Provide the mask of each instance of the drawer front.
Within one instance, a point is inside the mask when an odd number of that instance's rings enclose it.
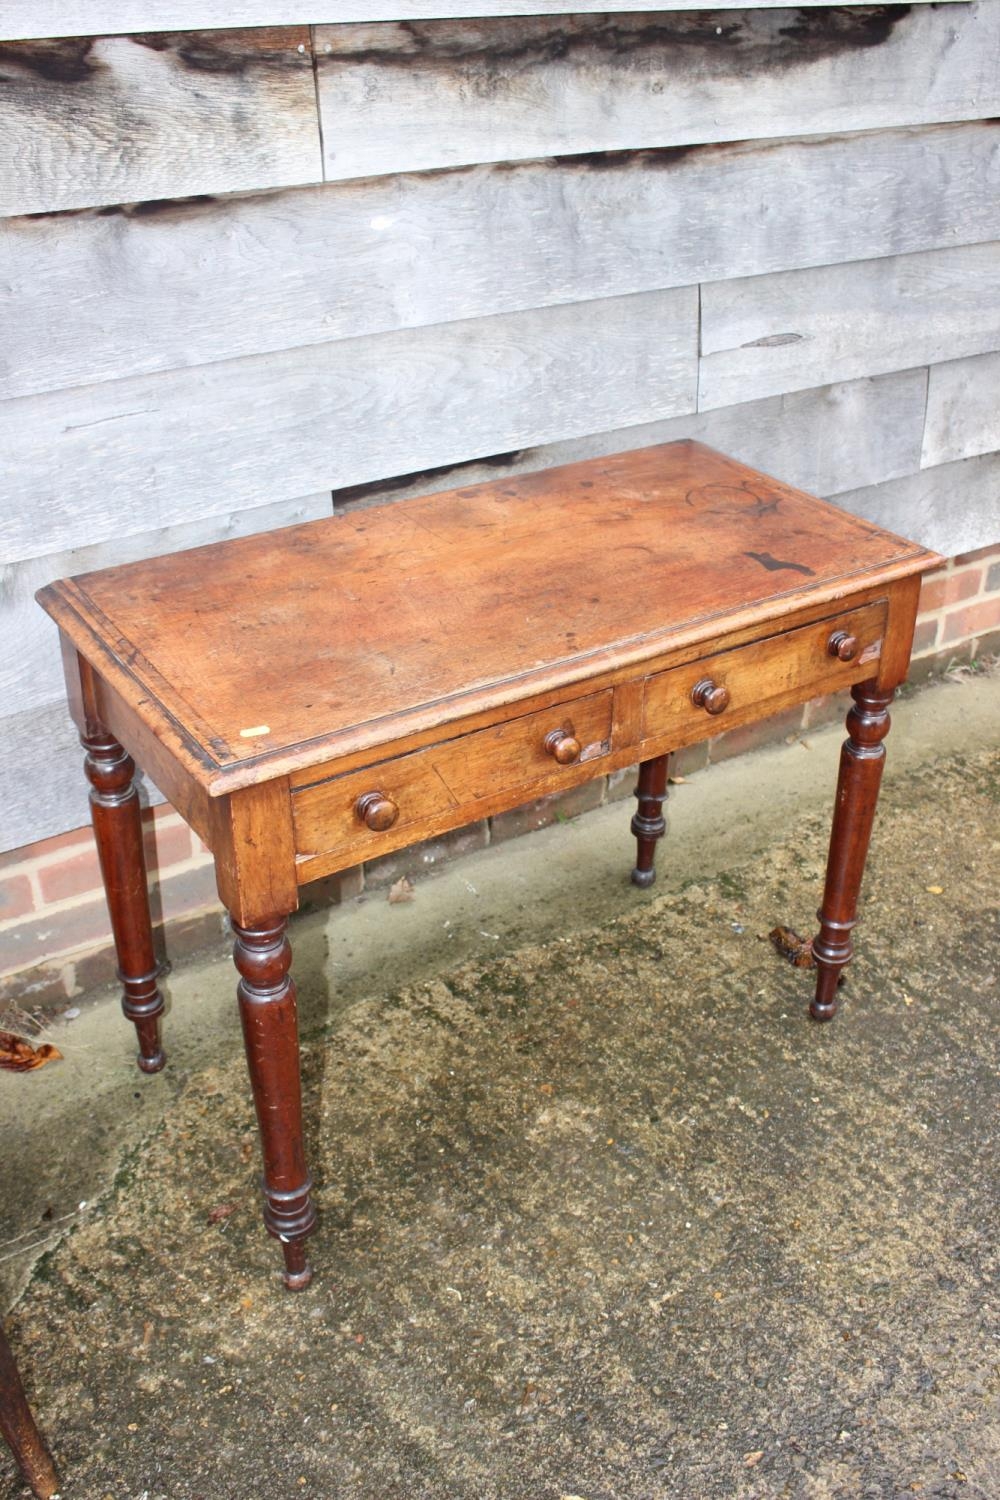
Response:
[[[645,684],[643,710],[643,739],[669,736],[677,748],[739,724],[748,722],[815,695],[831,692],[875,675],[887,617],[885,600],[839,614],[838,616],[694,661],[649,678]]]
[[[580,780],[573,768],[609,755],[611,747],[612,693],[607,690],[460,737],[292,793],[296,849],[300,860],[347,850],[360,862],[423,836],[416,825],[431,824],[430,832],[477,818],[480,806],[499,794],[523,787],[526,801],[537,791],[552,791]]]

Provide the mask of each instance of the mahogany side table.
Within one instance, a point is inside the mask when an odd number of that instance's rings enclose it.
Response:
[[[127,1016],[137,1026],[142,1070],[161,1069],[160,997],[146,888],[134,759],[214,852],[219,893],[233,920],[239,1005],[262,1145],[265,1227],[282,1242],[287,1286],[308,1285],[305,1239],[316,1223],[303,1149],[295,994],[285,928],[303,883],[639,761],[636,884],[651,883],[670,752],[837,688],[852,687],[815,956],[818,972],[813,1017],[833,1016],[839,974],[852,955],[851,936],[883,763],[889,704],[908,667],[921,574],[941,560],[933,553],[688,440],[371,509],[63,580],[39,591],[38,600],[60,626],[71,712],[80,732]]]

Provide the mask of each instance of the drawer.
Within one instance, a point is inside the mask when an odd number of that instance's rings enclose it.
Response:
[[[666,737],[678,748],[738,724],[749,722],[815,695],[832,692],[873,675],[880,655],[887,616],[887,601],[881,600],[821,621],[706,657],[648,678],[645,685],[643,707],[643,739]]]
[[[580,781],[573,768],[608,755],[611,749],[612,693],[609,689],[440,743],[294,792],[292,802],[296,849],[300,862],[346,850],[359,861],[483,815],[482,807],[499,794],[524,788],[524,799]]]

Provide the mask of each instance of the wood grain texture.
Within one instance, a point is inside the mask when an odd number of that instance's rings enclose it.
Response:
[[[557,154],[687,145],[712,141],[811,134],[984,117],[1000,113],[1000,7],[988,1],[961,7],[733,11],[526,18],[321,27],[315,33],[326,177],[333,179]]]
[[[322,180],[316,103],[308,27],[15,42],[0,45],[0,216],[40,212],[204,193],[229,192]]]
[[[933,555],[701,446],[688,441],[287,529],[274,537],[245,539],[56,583],[39,600],[113,688],[134,703],[156,735],[180,725],[191,748],[191,771],[213,796],[465,718],[487,708],[522,704],[538,693],[590,682],[605,668],[628,667],[754,622],[774,627],[786,614],[932,567]]]
[[[438,491],[445,484],[470,484],[690,437],[742,458],[753,467],[777,474],[798,488],[826,496],[914,473],[918,467],[927,387],[927,371],[922,369],[810,389],[737,405],[502,454],[440,470],[424,471],[333,493],[337,511]]]
[[[787,272],[750,280],[712,283],[703,288],[699,374],[699,408],[725,407],[749,395],[762,396],[808,387],[829,379],[844,380],[1000,349],[1000,245],[992,243],[829,267]]]
[[[0,396],[8,397],[401,328],[694,283],[1000,238],[1000,195],[995,191],[1000,135],[995,125],[976,122],[865,134],[715,145],[378,178],[234,198],[189,200],[124,210],[0,220],[0,318],[6,334],[0,353]]]
[[[0,700],[7,715],[62,696],[62,679],[55,627],[38,608],[33,597],[38,589],[55,578],[161,555],[233,537],[268,531],[331,514],[330,492],[152,531],[112,538],[105,542],[0,566],[0,639],[17,643],[17,650],[4,653],[0,663]]]
[[[639,296],[411,330],[31,397],[6,404],[0,429],[0,465],[6,470],[6,504],[0,519],[0,551],[11,561],[117,536],[244,509],[269,496],[274,501],[371,479],[389,472],[440,464],[694,409],[696,376],[697,288],[684,288]]]
[[[156,30],[180,30],[374,20],[416,20],[453,16],[543,14],[563,12],[568,0],[459,0],[340,0],[337,5],[319,0],[5,0],[0,17],[0,39],[75,36]],[[577,13],[652,10],[660,8],[661,0],[573,0],[573,10]],[[674,10],[699,9],[700,0],[674,0]],[[743,4],[743,0],[717,0],[717,9]],[[824,0],[801,0],[805,7],[820,4]],[[759,0],[762,6],[774,5],[784,0]]]
[[[298,898],[290,792],[286,778],[277,778],[263,784],[247,788],[227,797],[216,798],[212,806],[212,826],[210,842],[216,864],[218,893],[234,921],[244,926],[266,920],[269,915],[286,915],[297,908]]]
[[[949,556],[1000,542],[1000,452],[935,466],[883,484],[838,495],[837,503],[853,513],[915,538]]]
[[[921,463],[926,467],[1000,450],[1000,353],[995,352],[961,360],[950,360],[934,366],[929,373],[928,399]]]
[[[453,813],[455,827],[479,817],[478,806],[497,795],[524,788],[523,800],[570,782],[567,772],[572,766],[589,766],[588,776],[600,774],[602,759],[611,751],[612,691],[600,694],[583,696],[410,754],[383,766],[372,766],[294,792],[292,805],[296,849],[300,863],[334,851],[348,855],[346,863],[361,863],[399,846],[400,835],[409,830],[408,842],[422,836],[416,829],[425,822]],[[355,811],[358,798],[376,789],[398,809],[389,831],[369,829]],[[545,737],[556,727],[566,727],[578,738],[582,753],[568,766],[560,766],[545,750]]]
[[[694,706],[691,693],[702,679],[726,691],[728,700],[723,710],[715,716],[717,733],[761,717],[760,704],[830,693],[874,674],[881,655],[887,616],[885,601],[841,611],[829,619],[656,674],[646,681],[643,708],[643,739],[666,737],[680,748],[704,738],[704,709]],[[838,630],[849,631],[859,643],[854,658],[846,662],[836,659],[827,648],[831,635]]]

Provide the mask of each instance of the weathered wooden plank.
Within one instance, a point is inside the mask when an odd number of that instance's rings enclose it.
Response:
[[[0,216],[204,193],[229,192],[322,180],[309,29],[291,28],[14,42],[0,47]]]
[[[0,466],[6,473],[6,503],[0,518],[0,555],[15,560],[259,504],[405,471],[683,412],[696,406],[697,289],[693,287],[391,333],[4,402],[0,415]]]
[[[83,753],[64,698],[0,719],[0,852],[14,849],[89,823],[88,787],[83,770]],[[164,801],[162,794],[144,777],[140,775],[140,794],[144,804],[156,805]],[[44,787],[40,796],[39,762],[43,764]]]
[[[333,22],[439,18],[444,17],[559,13],[566,10],[568,0],[342,0],[335,6],[322,0],[6,0],[0,15],[0,39],[114,34],[149,30],[178,30]],[[661,8],[662,0],[573,0],[572,10],[577,13],[652,10]],[[702,0],[674,0],[673,10],[699,9]],[[746,0],[716,0],[717,9],[743,5]],[[758,0],[762,6],[784,4],[787,0]],[[806,7],[821,4],[826,0],[801,0]]]
[[[992,123],[978,122],[825,138],[742,143],[364,180],[248,197],[166,203],[156,210],[84,213],[0,220],[0,322],[7,334],[0,352],[0,396],[11,396],[392,329],[725,278],[1000,238],[1000,196],[994,188],[1000,133]],[[738,204],[741,232],[733,235],[731,219]]]
[[[315,35],[326,175],[334,179],[487,161],[789,135],[813,134],[982,117],[1000,112],[1000,6],[986,1],[961,7],[734,11],[522,18],[320,27]],[[742,231],[743,214],[732,215],[733,238]]]
[[[102,543],[0,566],[0,639],[17,643],[17,649],[6,652],[0,662],[0,700],[7,715],[63,696],[63,682],[56,628],[34,601],[35,590],[55,579],[263,531],[329,515],[332,508],[330,491],[153,531],[111,538]]]
[[[89,823],[87,785],[83,772],[83,752],[64,700],[0,718],[0,742],[4,748],[0,757],[0,850],[7,851]],[[44,764],[44,795],[39,795],[39,762]],[[148,801],[162,801],[156,793]]]
[[[937,466],[869,488],[861,489],[836,496],[838,504],[853,512],[949,556],[1000,542],[1000,453],[993,453]]]
[[[922,456],[922,465],[928,467],[1000,449],[1000,353],[995,352],[967,359],[948,361],[931,368]]]
[[[1000,245],[993,243],[710,284],[703,287],[699,379],[699,408],[723,407],[749,395],[764,396],[807,387],[830,379],[845,380],[1000,349]]]
[[[387,479],[333,493],[337,512],[353,506],[375,504],[463,485],[685,438],[696,439],[809,492],[831,497],[841,490],[859,488],[911,473],[918,467],[927,378],[926,370],[914,370],[808,390],[791,394],[496,455],[486,459]]]

